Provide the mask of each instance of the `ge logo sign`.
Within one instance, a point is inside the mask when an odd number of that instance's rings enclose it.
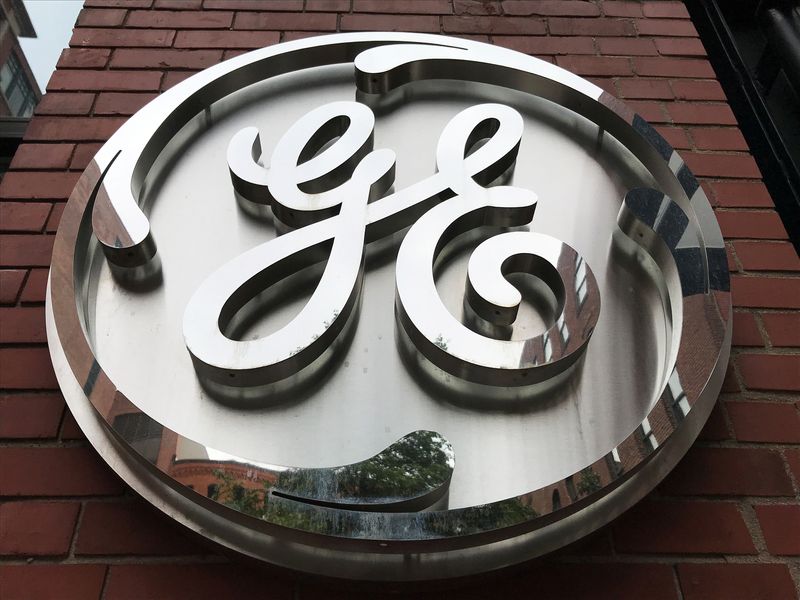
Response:
[[[708,201],[681,159],[648,124],[598,87],[548,63],[485,44],[426,35],[372,33],[329,36],[278,45],[235,58],[187,79],[138,112],[100,150],[70,198],[56,241],[48,300],[48,336],[60,384],[76,418],[99,452],[132,487],[171,517],[238,552],[292,568],[341,577],[384,579],[440,578],[499,568],[555,549],[606,523],[645,495],[679,460],[703,426],[721,385],[730,346],[730,296],[724,245]]]

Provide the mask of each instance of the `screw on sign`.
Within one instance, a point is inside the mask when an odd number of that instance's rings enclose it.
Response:
[[[198,73],[143,108],[98,152],[69,200],[56,241],[48,302],[48,333],[59,382],[74,414],[97,450],[132,487],[173,518],[231,549],[275,564],[338,577],[409,579],[455,576],[509,565],[564,545],[611,520],[648,492],[684,454],[706,420],[721,385],[730,346],[730,295],[724,247],[708,201],[679,156],[638,116],[597,87],[546,62],[483,44],[428,35],[369,33],[312,38],[254,51]],[[579,157],[584,170],[559,189],[585,185],[608,201],[552,193],[527,148],[551,166]],[[406,170],[426,139],[435,139],[434,165]],[[416,109],[417,131],[399,130],[394,117]],[[561,126],[527,134],[534,113]],[[225,139],[228,158],[209,148],[212,140]],[[265,315],[282,315],[277,324],[264,325]],[[584,226],[591,240],[570,234]],[[267,128],[247,121],[272,118]]]

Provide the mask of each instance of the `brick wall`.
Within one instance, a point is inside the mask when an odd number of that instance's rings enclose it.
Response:
[[[796,598],[800,585],[800,266],[684,7],[680,2],[515,0],[87,0],[69,47],[65,50],[10,171],[0,185],[0,389],[0,597],[33,599],[214,598],[236,597],[295,598],[366,597],[384,587],[333,592],[330,582],[296,578],[286,571],[247,568],[193,538],[133,495],[111,472],[82,438],[58,391],[45,344],[43,299],[52,241],[65,200],[90,157],[123,121],[151,98],[198,70],[248,49],[321,32],[379,29],[437,32],[467,36],[530,53],[583,75],[630,103],[682,153],[710,196],[727,242],[735,309],[734,350],[724,390],[702,437],[669,478],[641,504],[588,539],[551,556],[499,574],[451,584],[436,597],[560,597],[685,599]],[[399,588],[413,598],[433,588]]]

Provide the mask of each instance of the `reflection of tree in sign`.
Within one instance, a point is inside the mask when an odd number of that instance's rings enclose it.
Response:
[[[329,469],[292,469],[280,473],[274,491],[295,497],[321,501],[366,504],[380,504],[388,502],[399,502],[427,494],[449,482],[453,467],[453,451],[448,442],[438,433],[427,431],[418,431],[406,436],[372,458],[363,462]]]
[[[215,469],[213,473],[219,483],[209,492],[209,498],[241,512],[252,515],[259,516],[264,514],[269,484],[265,483],[264,490],[244,488],[237,477],[220,469]]]
[[[580,496],[586,496],[601,489],[602,485],[600,478],[591,466],[581,469],[580,478],[577,488]]]

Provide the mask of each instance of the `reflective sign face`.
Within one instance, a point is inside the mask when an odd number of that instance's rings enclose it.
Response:
[[[548,63],[489,45],[432,35],[371,33],[327,36],[274,46],[231,59],[189,78],[140,110],[102,147],[71,195],[56,240],[48,297],[48,336],[58,379],[74,415],[99,453],[136,491],[173,518],[228,548],[281,566],[340,577],[393,580],[454,577],[513,564],[563,546],[610,521],[652,489],[688,449],[708,416],[720,388],[729,353],[731,309],[725,247],[708,201],[681,159],[652,127],[600,88]]]

